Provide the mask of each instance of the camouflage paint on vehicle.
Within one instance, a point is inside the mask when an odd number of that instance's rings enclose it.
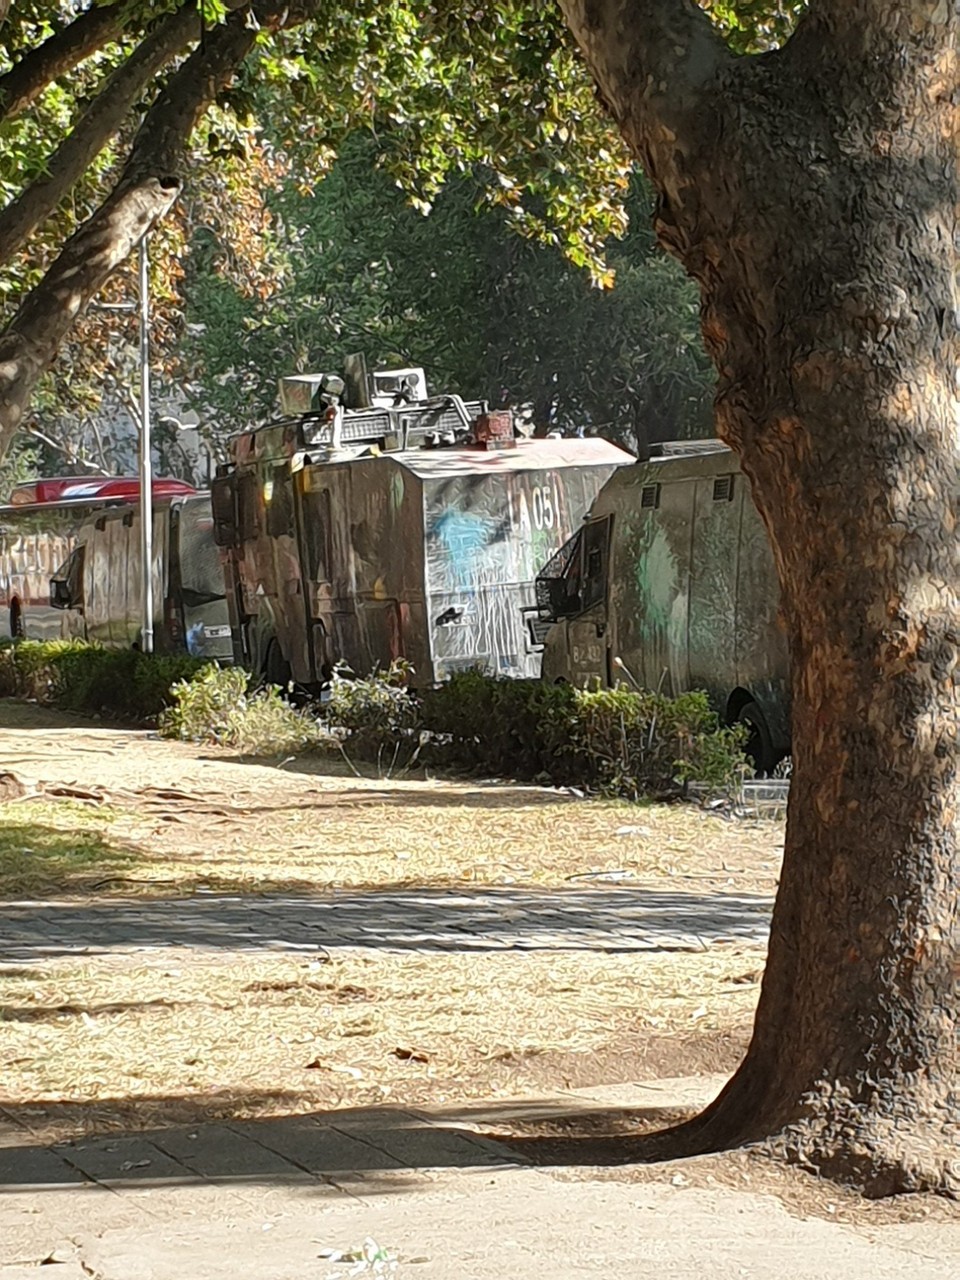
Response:
[[[767,537],[734,455],[717,441],[668,447],[666,455],[616,471],[599,494],[582,531],[581,571],[584,546],[607,538],[601,580],[594,590],[584,576],[581,596],[591,604],[566,616],[544,609],[542,616],[556,620],[546,637],[542,671],[546,679],[610,685],[624,678],[624,670],[641,686],[676,694],[695,688],[706,690],[719,714],[734,720],[746,703],[758,703],[778,751],[789,748],[787,646],[778,622],[779,588]],[[549,597],[550,565],[538,581],[540,604]],[[567,566],[567,576],[579,571]]]
[[[505,676],[537,676],[541,643],[529,626],[535,611],[534,580],[538,563],[560,545],[581,520],[603,482],[629,456],[603,441],[523,441],[513,449],[490,451],[474,448],[422,450],[306,466],[300,478],[302,559],[313,656],[310,680],[339,658],[361,672],[403,656],[413,665],[417,682],[432,683],[462,669],[477,668]]]

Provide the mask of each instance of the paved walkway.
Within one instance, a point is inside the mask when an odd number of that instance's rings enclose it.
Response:
[[[0,962],[21,962],[66,955],[116,953],[175,947],[206,951],[291,952],[350,946],[394,950],[593,950],[613,953],[643,950],[690,950],[721,939],[764,942],[773,899],[723,894],[705,895],[595,886],[565,889],[495,888],[475,892],[411,890],[348,891],[327,896],[225,896],[211,893],[175,900],[112,899],[93,906],[64,899],[0,905]]]
[[[954,1280],[960,1272],[960,1225],[940,1222],[852,1227],[824,1217],[795,1217],[771,1198],[705,1185],[689,1165],[658,1170],[650,1180],[602,1179],[584,1170],[554,1170],[539,1157],[535,1141],[519,1154],[472,1132],[474,1122],[512,1116],[565,1115],[619,1105],[647,1109],[702,1103],[721,1081],[701,1078],[562,1095],[423,1113],[384,1107],[103,1136],[46,1149],[21,1127],[0,1125],[0,1280],[34,1280],[45,1260],[55,1280],[340,1280],[350,1275],[417,1280],[622,1280],[635,1277],[663,1280],[902,1280]],[[370,1238],[390,1253],[397,1264],[365,1265],[337,1258]]]

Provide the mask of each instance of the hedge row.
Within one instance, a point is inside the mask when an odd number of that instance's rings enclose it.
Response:
[[[282,710],[275,690],[249,691],[242,673],[209,669],[173,690],[177,705],[164,715],[161,729],[172,736],[228,743],[245,751],[340,750],[353,760],[373,762],[385,771],[420,763],[459,773],[492,775],[632,798],[679,794],[691,780],[725,791],[742,779],[744,730],[721,727],[704,694],[694,692],[675,699],[626,689],[588,691],[536,681],[498,680],[476,673],[459,674],[437,688],[416,693],[405,687],[406,671],[401,664],[368,679],[334,679],[330,699],[319,707]]]
[[[336,678],[326,703],[294,709],[272,688],[255,690],[247,673],[185,656],[145,655],[135,650],[106,649],[78,641],[0,643],[0,696],[26,697],[69,710],[137,721],[159,720],[161,732],[181,739],[212,740],[254,754],[336,750],[388,769],[420,763],[460,773],[502,776],[632,798],[680,794],[691,780],[725,791],[743,776],[743,729],[723,728],[701,692],[674,699],[624,688],[590,691],[535,681],[497,680],[478,673],[459,674],[435,689],[414,692],[406,686],[408,672],[401,663],[368,679]]]
[[[565,785],[632,799],[681,793],[691,780],[724,790],[743,778],[745,732],[721,726],[704,693],[694,692],[675,698],[628,688],[581,690],[568,684],[552,685],[537,681],[501,681],[468,672],[425,694],[421,704],[422,728],[427,731],[426,749],[435,751],[439,761],[466,771],[497,775],[506,772],[519,779]]]
[[[206,664],[201,660],[183,655],[147,655],[132,649],[107,649],[81,641],[64,640],[40,641],[23,640],[0,642],[0,696],[24,697],[67,710],[111,716],[138,722],[153,720],[174,700],[170,689],[178,682],[192,677]]]

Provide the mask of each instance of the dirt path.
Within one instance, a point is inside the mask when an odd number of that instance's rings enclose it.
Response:
[[[767,896],[774,894],[783,839],[780,824],[731,822],[685,805],[636,806],[588,801],[552,788],[400,777],[363,777],[340,758],[290,758],[278,765],[242,759],[214,748],[164,741],[148,733],[75,723],[45,709],[0,701],[0,766],[11,770],[27,787],[29,796],[4,810],[8,822],[23,816],[48,827],[93,830],[118,851],[147,858],[154,880],[167,883],[147,892],[183,891],[205,881],[209,887],[326,889],[377,885],[634,883],[659,888]],[[139,879],[133,874],[109,884],[96,883],[96,892],[127,892]],[[32,887],[9,878],[0,882],[0,893]]]

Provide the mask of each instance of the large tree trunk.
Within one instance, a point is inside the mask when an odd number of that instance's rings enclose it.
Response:
[[[703,288],[705,337],[719,372],[718,431],[740,454],[778,561],[792,664],[794,765],[783,872],[752,1045],[738,1073],[708,1111],[672,1136],[678,1151],[703,1151],[765,1140],[809,1168],[848,1180],[874,1195],[924,1188],[960,1190],[958,999],[960,957],[957,736],[960,719],[960,561],[956,523],[960,480],[957,283],[957,19],[954,7],[920,0],[811,0],[809,16],[783,51],[760,59],[733,59],[687,0],[634,5],[626,0],[561,0],[608,103],[661,193],[657,230]]]

